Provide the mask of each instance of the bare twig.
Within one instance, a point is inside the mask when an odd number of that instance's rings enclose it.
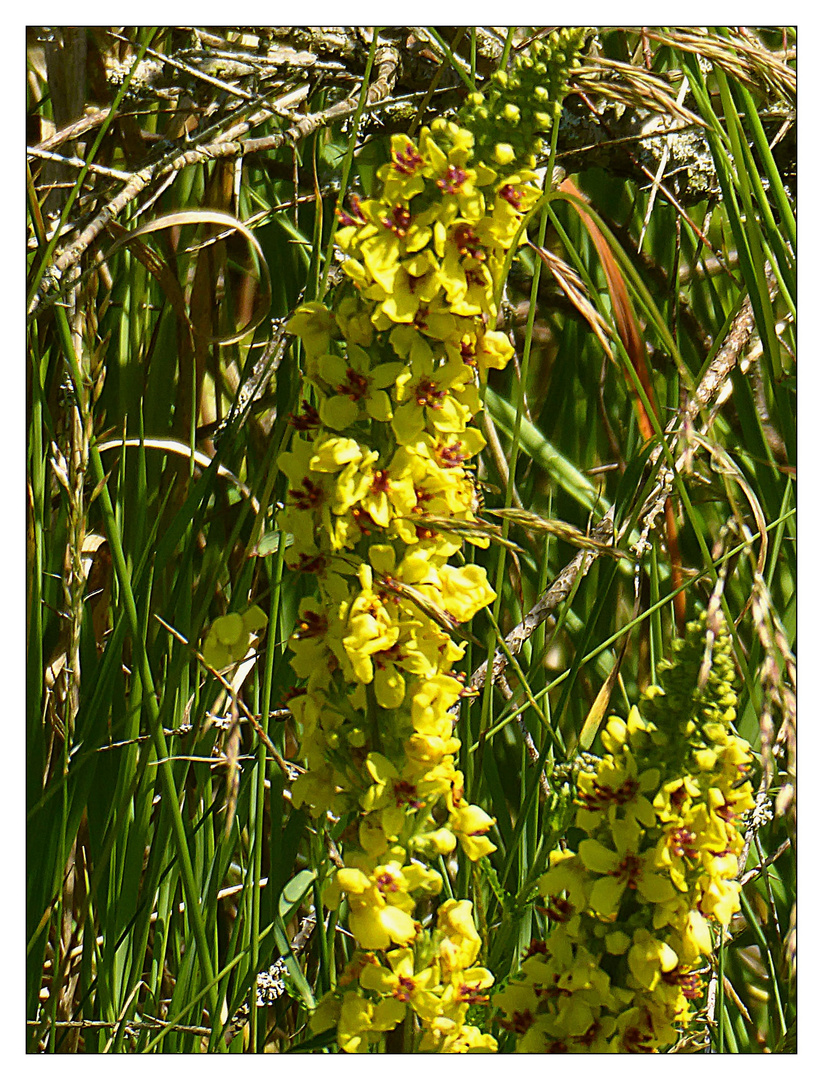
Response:
[[[28,149],[29,154],[35,151],[43,152],[54,150],[65,142],[77,139],[85,133],[98,127],[109,118],[111,109],[93,110],[78,120],[67,125],[41,141],[34,147]]]
[[[691,399],[687,402],[684,412],[684,418],[689,422],[693,421],[699,411],[705,407],[719,392],[723,384],[737,364],[751,336],[754,326],[754,315],[751,300],[747,295],[741,307],[734,319],[727,335]]]
[[[33,157],[56,162],[72,168],[87,168],[89,172],[112,179],[123,180],[127,181],[131,179],[131,174],[115,169],[93,164],[88,164],[81,158],[74,156],[69,157],[36,147],[27,147],[27,154]]]
[[[169,1025],[160,1020],[149,1019],[142,1021],[127,1021],[124,1030],[127,1035],[144,1030],[159,1030],[204,1036],[211,1036],[211,1028],[188,1025],[173,1024]],[[47,1026],[62,1029],[85,1029],[89,1030],[116,1027],[123,1022],[119,1019],[109,1020],[87,1020],[74,1020],[56,1021]],[[38,1020],[27,1020],[27,1027],[37,1027],[42,1022]]]
[[[352,115],[356,111],[358,92],[324,110],[300,117],[287,130],[256,139],[242,140],[238,137],[252,126],[253,119],[243,123],[208,144],[176,153],[172,159],[150,164],[133,174],[120,192],[112,198],[83,230],[74,242],[62,250],[47,270],[29,308],[29,316],[33,315],[50,293],[52,301],[58,297],[60,283],[67,270],[76,265],[84,253],[114,219],[151,183],[188,166],[216,159],[268,152],[286,145],[295,145],[322,127]],[[376,57],[377,75],[368,92],[368,104],[373,105],[387,96],[393,87],[399,60],[399,53],[392,45],[379,48]]]

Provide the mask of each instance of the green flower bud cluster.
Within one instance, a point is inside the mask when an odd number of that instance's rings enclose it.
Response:
[[[516,163],[534,167],[535,157],[543,147],[543,134],[550,132],[555,117],[559,114],[569,71],[580,63],[577,57],[584,44],[586,33],[585,28],[564,27],[532,43],[528,52],[519,53],[509,71],[498,70],[493,75],[484,93],[476,92],[469,96],[458,117],[459,123],[474,133],[476,154],[481,158],[504,167]]]
[[[673,660],[663,660],[659,666],[660,687],[651,687],[646,693],[643,714],[657,728],[653,738],[661,757],[671,771],[700,764],[718,729],[734,721],[737,697],[734,687],[735,675],[730,637],[725,632],[713,642],[709,667],[703,672],[706,649],[705,614],[701,619],[689,625],[685,637],[673,642]]]
[[[546,939],[533,941],[518,975],[494,1000],[503,1013],[502,1026],[517,1035],[517,1052],[649,1052],[670,1046],[693,1018],[694,1002],[703,995],[698,969],[713,949],[712,926],[726,926],[739,907],[738,859],[743,847],[740,816],[754,806],[748,773],[751,748],[732,731],[735,701],[730,639],[724,629],[710,645],[708,677],[701,679],[707,642],[706,618],[688,624],[686,640],[676,643],[673,661],[662,670],[661,685],[646,694],[640,709],[633,707],[626,722],[613,716],[602,733],[603,755],[583,758],[575,773],[576,826],[585,838],[551,854],[550,869],[539,879],[538,890],[546,898],[542,910],[552,927]]]

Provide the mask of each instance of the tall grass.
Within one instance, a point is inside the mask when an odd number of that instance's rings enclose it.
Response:
[[[242,157],[195,153],[257,110],[274,90],[214,65],[215,79],[163,97],[141,83],[140,60],[195,45],[189,31],[145,28],[117,34],[88,30],[88,93],[101,105],[98,64],[122,59],[126,80],[107,92],[119,114],[80,139],[86,165],[130,173],[190,149],[194,160],[157,174],[52,287],[54,260],[126,181],[65,165],[47,176],[42,157],[29,156],[28,294],[41,299],[28,320],[27,502],[27,1046],[42,1053],[320,1051],[305,1029],[309,1009],[330,986],[347,937],[319,902],[341,825],[319,823],[291,805],[290,786],[300,767],[287,697],[295,682],[285,647],[306,584],[282,570],[288,537],[276,525],[286,479],[275,468],[300,391],[301,355],[277,330],[301,299],[321,298],[335,279],[332,236],[346,190],[370,191],[391,130],[404,130],[431,88],[427,117],[439,107],[434,87],[416,88],[400,114],[363,94],[383,72],[380,52],[363,40],[347,81],[313,77],[298,107],[315,115],[351,93],[349,119],[328,118],[308,134]],[[522,246],[509,281],[507,305],[519,361],[491,377],[484,401],[494,435],[478,466],[488,510],[520,506],[536,517],[506,523],[519,552],[499,545],[475,554],[498,587],[494,626],[481,614],[473,630],[494,645],[525,617],[610,506],[625,550],[648,529],[648,499],[666,466],[679,465],[671,488],[687,612],[694,612],[718,588],[733,633],[742,694],[738,729],[761,753],[762,809],[751,824],[741,912],[720,952],[705,1029],[714,1049],[750,1053],[791,1049],[794,1018],[794,752],[793,673],[797,608],[795,382],[796,227],[793,195],[778,164],[773,117],[791,115],[792,31],[745,35],[723,28],[701,34],[613,29],[598,34],[601,57],[689,88],[688,107],[701,122],[719,193],[678,207],[639,179],[585,166],[573,174],[635,310],[651,372],[650,399],[625,348],[603,259],[573,197],[552,198],[531,225],[530,238],[572,271],[608,330],[609,359],[582,308],[572,306],[532,247]],[[474,870],[443,871],[453,895],[473,898],[485,938],[485,963],[502,983],[538,930],[533,885],[570,820],[561,771],[617,662],[609,708],[624,715],[666,656],[676,628],[677,571],[660,515],[640,558],[599,556],[509,665],[510,700],[489,682],[459,721],[467,796],[496,816],[495,853]],[[259,604],[270,621],[241,687],[227,691],[199,653],[214,618]],[[477,27],[459,41],[433,30],[445,88],[483,72]],[[57,77],[33,32],[29,45],[29,118],[52,122]],[[271,294],[247,236],[183,213],[203,209],[233,216],[252,230],[271,279]],[[732,357],[723,387],[680,422],[703,379],[723,357]],[[266,139],[297,123],[271,110],[233,138]],[[242,390],[269,341],[276,341],[261,397],[246,403]],[[258,1005],[256,980],[281,958],[283,986]],[[632,83],[611,82],[629,109],[648,105]],[[161,230],[122,240],[148,221],[183,212]],[[276,99],[302,84],[282,68]],[[49,240],[57,212],[76,231]],[[643,433],[638,401],[655,424],[651,444]],[[239,32],[225,32],[229,50],[246,51]],[[487,658],[469,645],[467,675]]]

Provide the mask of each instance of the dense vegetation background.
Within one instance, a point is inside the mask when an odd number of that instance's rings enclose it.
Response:
[[[184,28],[28,28],[27,907],[27,1046],[35,1052],[312,1050],[305,1022],[335,948],[335,925],[319,933],[314,916],[334,852],[328,833],[289,801],[300,758],[286,698],[295,681],[285,648],[306,583],[281,571],[286,542],[274,518],[286,486],[275,466],[301,386],[297,353],[282,327],[300,301],[323,298],[341,274],[331,239],[347,192],[371,193],[392,132],[409,132],[453,110],[541,28]],[[499,653],[506,672],[463,715],[461,763],[473,799],[496,816],[496,851],[481,871],[457,870],[454,893],[474,899],[498,982],[532,934],[530,885],[564,814],[559,763],[589,736],[606,703],[622,715],[651,682],[683,619],[718,598],[733,632],[740,698],[738,731],[757,748],[758,805],[747,826],[742,905],[710,974],[704,1020],[676,1050],[787,1051],[794,1043],[795,842],[796,414],[795,35],[790,28],[612,28],[591,33],[582,65],[572,73],[557,135],[554,178],[582,198],[551,202],[533,221],[510,275],[500,326],[513,334],[517,361],[489,379],[478,475],[488,515],[517,545],[477,553],[500,593],[492,614],[504,636],[526,621],[517,662]],[[270,616],[255,659],[224,684],[198,653],[214,618],[253,603]],[[486,654],[470,645],[466,673],[478,672]]]

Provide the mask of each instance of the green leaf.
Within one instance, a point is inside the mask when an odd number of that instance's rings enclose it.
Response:
[[[313,882],[318,877],[315,870],[302,870],[283,887],[278,903],[279,916],[286,922],[300,903]]]

